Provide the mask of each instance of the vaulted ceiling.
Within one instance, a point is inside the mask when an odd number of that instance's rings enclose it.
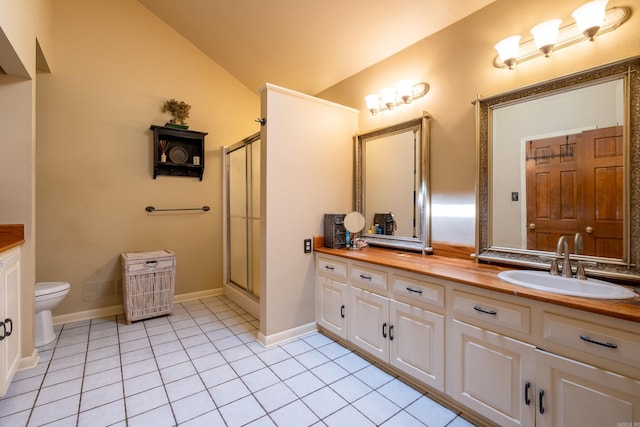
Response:
[[[400,51],[491,3],[496,0],[326,0],[320,1],[294,0],[137,0],[250,89],[256,91],[267,82],[310,94],[315,94]]]

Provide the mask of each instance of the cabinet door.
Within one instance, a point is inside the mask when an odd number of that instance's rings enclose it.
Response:
[[[347,337],[346,307],[347,293],[347,285],[330,279],[325,277],[318,276],[316,316],[317,323],[331,332],[343,338]]]
[[[503,426],[534,426],[535,418],[533,394],[535,390],[533,384],[535,377],[535,347],[530,345],[481,328],[464,323],[454,319],[451,323],[451,342],[448,348],[447,379],[447,392],[459,402]]]
[[[20,301],[19,297],[20,285],[20,260],[19,249],[14,249],[0,259],[0,321],[5,322],[5,328],[4,332],[11,333],[0,342],[0,396],[4,395],[17,369],[20,357],[20,333],[18,328],[20,319]]]
[[[536,387],[537,385],[536,398],[537,425],[545,427],[579,426],[583,427],[626,426],[640,425],[640,381],[546,352],[538,350],[536,362],[537,370]]]
[[[351,342],[369,353],[385,361],[388,361],[388,356],[389,342],[388,338],[389,330],[389,299],[353,286],[352,286],[349,287],[348,322],[348,335]]]
[[[408,374],[440,391],[444,391],[444,316],[425,310],[392,300],[390,300],[390,321],[391,325],[389,330],[390,350],[390,363]]]

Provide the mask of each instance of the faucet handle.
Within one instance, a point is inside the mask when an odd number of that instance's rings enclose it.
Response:
[[[559,274],[558,260],[554,258],[554,259],[551,260],[550,268],[550,272],[549,270],[550,275],[559,275],[560,273]]]

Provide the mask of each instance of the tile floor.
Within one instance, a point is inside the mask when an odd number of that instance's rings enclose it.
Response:
[[[170,426],[391,426],[468,427],[473,425],[322,334],[316,333],[267,349],[256,342],[258,321],[225,297],[221,296],[176,304],[172,315],[127,324],[121,316],[71,323],[56,327],[59,339],[39,349],[41,358],[37,368],[17,373],[6,395],[0,399],[0,426],[151,426],[155,427]]]

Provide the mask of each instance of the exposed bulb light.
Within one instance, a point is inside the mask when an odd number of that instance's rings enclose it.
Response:
[[[387,110],[393,110],[397,107],[405,104],[409,104],[414,100],[422,97],[429,91],[429,85],[423,82],[415,84],[409,80],[403,80],[397,84],[396,88],[386,88],[381,90],[380,93],[376,93],[365,96],[365,100],[368,108],[372,115],[376,115],[382,111]]]
[[[513,69],[517,62],[517,58],[519,53],[519,43],[521,36],[515,35],[506,38],[499,42],[494,46],[497,51],[501,61],[510,69]]]
[[[559,28],[562,19],[553,19],[541,23],[532,28],[530,32],[533,35],[536,46],[547,58],[553,49],[558,40]]]
[[[594,0],[581,6],[574,11],[571,16],[574,18],[579,29],[590,41],[594,41],[594,37],[600,29],[605,19],[605,10],[608,0]]]
[[[494,45],[499,54],[494,57],[493,63],[495,67],[512,69],[517,65],[543,55],[548,57],[552,51],[556,52],[563,48],[588,40],[593,41],[596,34],[603,34],[614,31],[628,19],[631,14],[631,10],[628,6],[613,7],[605,10],[608,0],[593,0],[576,9],[571,16],[576,20],[560,28],[562,20],[558,19],[549,20],[536,25],[530,31],[533,38],[520,43],[520,36],[509,37]]]

